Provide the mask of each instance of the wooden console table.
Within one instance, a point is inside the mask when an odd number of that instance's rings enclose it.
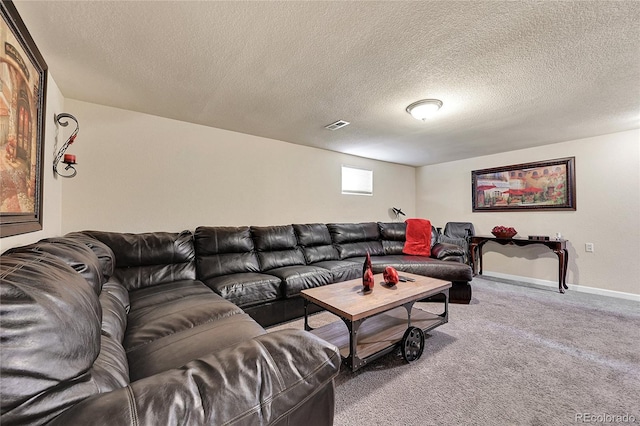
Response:
[[[484,244],[490,241],[503,245],[510,245],[525,246],[537,244],[541,244],[546,246],[552,250],[558,257],[559,265],[559,292],[562,293],[568,288],[566,284],[566,277],[568,261],[568,252],[566,248],[566,240],[561,239],[559,240],[554,239],[550,240],[533,240],[521,238],[498,238],[494,236],[471,236],[470,249],[474,276],[476,274],[477,266],[479,266],[479,274],[482,275],[483,271],[482,261],[483,253],[482,249]]]

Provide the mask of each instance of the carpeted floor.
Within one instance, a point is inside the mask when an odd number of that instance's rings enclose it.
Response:
[[[450,305],[449,323],[429,332],[424,355],[409,365],[394,352],[353,373],[343,367],[336,381],[335,426],[369,425],[552,425],[620,423],[626,420],[640,421],[640,303],[569,291],[563,295],[553,290],[475,278],[473,282],[473,299],[470,305]],[[338,318],[326,312],[312,316],[311,325],[317,326]],[[302,321],[298,320],[275,328],[302,328]]]

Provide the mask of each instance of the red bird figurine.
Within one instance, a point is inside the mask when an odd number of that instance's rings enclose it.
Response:
[[[399,279],[398,273],[396,269],[390,266],[386,266],[383,273],[384,280],[387,285],[392,286],[398,283]]]
[[[370,255],[367,251],[367,257],[364,263],[363,268],[363,285],[365,291],[372,291],[374,284],[374,276],[371,262]]]

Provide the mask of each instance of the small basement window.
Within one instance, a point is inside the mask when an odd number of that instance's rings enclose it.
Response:
[[[342,194],[357,195],[373,195],[373,171],[364,169],[347,166],[342,166]]]

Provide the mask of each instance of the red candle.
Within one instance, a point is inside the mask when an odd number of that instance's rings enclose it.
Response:
[[[76,156],[71,154],[64,154],[63,163],[70,164],[76,164]]]

